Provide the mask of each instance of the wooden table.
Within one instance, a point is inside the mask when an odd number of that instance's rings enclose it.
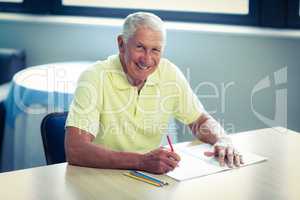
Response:
[[[55,199],[61,199],[65,200],[72,199],[109,199],[113,200],[118,199],[228,199],[233,200],[237,199],[262,200],[300,200],[300,157],[298,154],[300,151],[300,134],[283,128],[270,128],[240,133],[232,136],[235,144],[240,148],[268,157],[268,161],[233,170],[194,179],[182,182],[178,182],[166,176],[160,176],[160,178],[169,181],[170,185],[160,188],[132,179],[121,174],[125,171],[119,170],[113,170],[86,168],[67,165],[66,163],[5,173],[0,174],[0,199],[5,200],[11,199],[15,200],[20,199],[40,200]]]

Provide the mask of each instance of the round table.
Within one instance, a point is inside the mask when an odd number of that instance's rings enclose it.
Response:
[[[11,84],[9,93],[5,102],[6,115],[5,126],[2,149],[2,171],[6,171],[41,166],[46,164],[40,130],[41,121],[48,113],[66,111],[71,103],[76,86],[77,81],[82,71],[92,64],[92,62],[67,62],[63,63],[55,63],[37,66],[28,68],[19,72],[15,75]]]

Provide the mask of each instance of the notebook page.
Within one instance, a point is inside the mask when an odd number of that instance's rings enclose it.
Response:
[[[181,157],[181,161],[179,162],[179,166],[172,171],[166,174],[169,176],[179,181],[190,179],[216,173],[222,171],[235,169],[224,166],[225,167],[220,166],[218,160],[214,157],[206,157],[203,152],[212,150],[212,146],[208,144],[195,145],[197,146],[179,148],[175,149],[176,153]],[[243,156],[244,162],[245,164],[241,167],[266,160],[266,158],[252,153],[245,152],[241,152]]]

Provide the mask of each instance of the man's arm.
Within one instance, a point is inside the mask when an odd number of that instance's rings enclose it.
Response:
[[[81,166],[99,168],[122,169],[133,169],[142,170],[158,174],[165,173],[174,169],[177,165],[179,158],[175,153],[161,149],[157,149],[148,153],[144,154],[133,153],[129,152],[122,152],[114,151],[92,143],[94,139],[93,135],[85,131],[75,127],[67,127],[66,133],[65,144],[66,158],[69,163],[73,165],[77,165]]]
[[[207,156],[217,156],[221,166],[224,166],[226,161],[229,167],[232,167],[234,163],[237,167],[238,166],[243,163],[242,156],[238,152],[233,146],[231,139],[227,136],[222,126],[211,116],[207,113],[204,112],[197,120],[189,125],[190,128],[195,136],[200,140],[209,144],[214,145],[214,152],[207,152]]]
[[[193,134],[200,140],[207,143],[214,145],[219,139],[223,138],[227,138],[226,134],[223,128],[222,127],[213,117],[206,113],[203,113],[196,121],[190,124],[189,125],[190,129],[191,129]]]

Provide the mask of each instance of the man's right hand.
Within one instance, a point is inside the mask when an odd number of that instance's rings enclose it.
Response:
[[[180,159],[179,155],[174,152],[166,150],[167,149],[162,148],[158,148],[148,153],[142,155],[139,164],[139,170],[147,171],[148,172],[158,174],[163,174],[173,170],[174,168],[178,166],[178,161],[179,163]]]

